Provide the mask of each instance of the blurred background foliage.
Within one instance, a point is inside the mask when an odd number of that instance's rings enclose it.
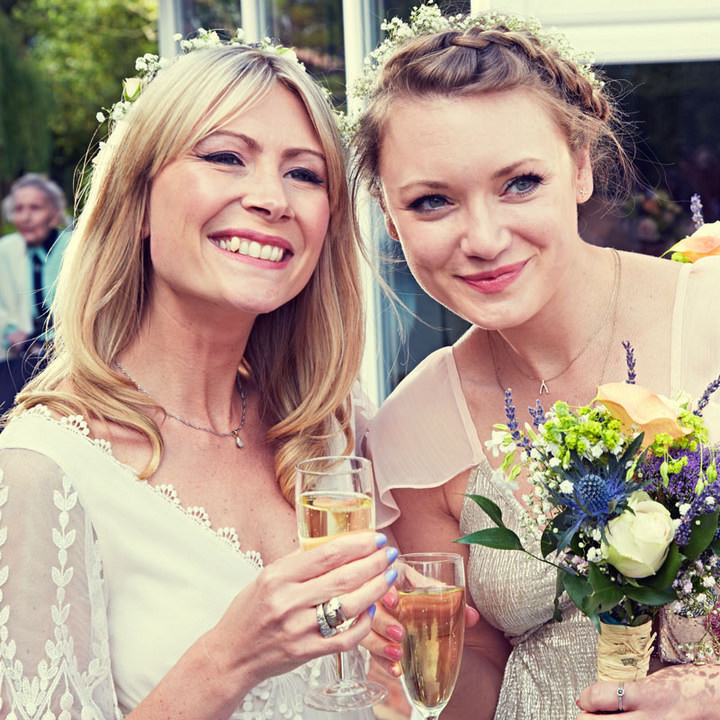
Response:
[[[69,200],[73,197],[74,175],[81,167],[90,142],[97,137],[98,125],[95,114],[102,107],[109,107],[119,98],[122,78],[134,74],[134,61],[137,56],[157,50],[157,0],[0,0],[0,196],[4,196],[13,180],[23,173],[33,171],[47,174],[62,185]]]

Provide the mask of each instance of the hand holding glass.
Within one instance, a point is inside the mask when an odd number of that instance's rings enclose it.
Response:
[[[298,527],[301,548],[307,550],[338,535],[356,531],[375,530],[375,514],[372,467],[370,461],[364,458],[343,456],[329,456],[303,461],[297,465],[295,497]],[[337,657],[338,681],[332,685],[309,690],[305,696],[306,705],[322,710],[337,711],[369,707],[385,700],[387,689],[377,683],[349,678],[346,668],[344,655],[340,653]]]
[[[436,720],[450,699],[458,676],[463,650],[465,622],[465,595],[464,564],[461,556],[453,553],[414,553],[399,556],[396,562],[398,603],[394,612],[399,622],[404,626],[403,655],[401,660],[402,674],[401,679],[408,700],[422,715],[425,720]]]

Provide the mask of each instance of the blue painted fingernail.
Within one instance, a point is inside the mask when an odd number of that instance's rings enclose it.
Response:
[[[396,580],[398,573],[395,568],[390,568],[385,574],[385,579],[388,584],[392,584]]]
[[[380,533],[376,533],[375,536],[375,540],[377,548],[380,548],[384,546],[387,542],[387,538],[384,534]]]
[[[386,549],[387,559],[388,557],[388,562],[391,563],[398,557],[399,552],[397,548],[394,547],[390,547]]]
[[[368,609],[368,613],[372,619],[373,618],[374,618],[376,612],[376,608],[375,604],[372,604]]]

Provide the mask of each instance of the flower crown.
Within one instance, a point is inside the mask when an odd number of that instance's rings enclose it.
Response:
[[[131,106],[138,98],[144,89],[160,71],[172,63],[176,58],[164,58],[152,53],[147,53],[135,60],[135,68],[138,74],[134,77],[124,79],[121,99],[109,109],[104,108],[95,116],[100,124],[108,120],[114,125],[124,118]],[[179,43],[181,50],[185,55],[195,50],[232,45],[245,46],[273,52],[291,59],[305,72],[305,66],[297,57],[293,49],[284,46],[266,37],[258,43],[248,43],[245,39],[245,34],[243,28],[238,28],[235,33],[228,38],[221,38],[217,31],[199,28],[191,39],[184,39],[181,34],[174,35],[173,39]]]
[[[576,66],[580,74],[584,77],[596,88],[602,88],[604,84],[592,69],[593,56],[589,53],[580,53],[575,50],[564,35],[555,29],[544,29],[536,18],[502,14],[493,12],[474,16],[460,14],[444,16],[434,0],[429,1],[413,8],[408,24],[396,16],[382,22],[381,29],[387,34],[386,38],[365,60],[362,74],[349,88],[348,95],[360,99],[369,98],[373,93],[379,72],[395,50],[409,40],[418,36],[453,30],[464,32],[471,28],[489,30],[501,25],[513,32],[527,32],[533,35],[546,47],[554,49],[562,59]]]

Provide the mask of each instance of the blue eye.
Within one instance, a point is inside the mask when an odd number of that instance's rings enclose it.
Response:
[[[528,173],[514,178],[506,185],[506,192],[522,196],[533,192],[542,182],[542,178],[536,174],[532,173]]]
[[[240,156],[232,152],[226,151],[221,152],[216,152],[201,156],[202,159],[208,162],[226,165],[231,165],[244,166],[244,162]]]
[[[292,179],[313,184],[320,185],[324,184],[324,179],[314,172],[306,168],[295,168],[287,173]]]
[[[440,209],[448,205],[448,201],[444,196],[432,194],[434,195],[425,195],[418,198],[409,204],[409,208],[421,212],[429,212]]]

